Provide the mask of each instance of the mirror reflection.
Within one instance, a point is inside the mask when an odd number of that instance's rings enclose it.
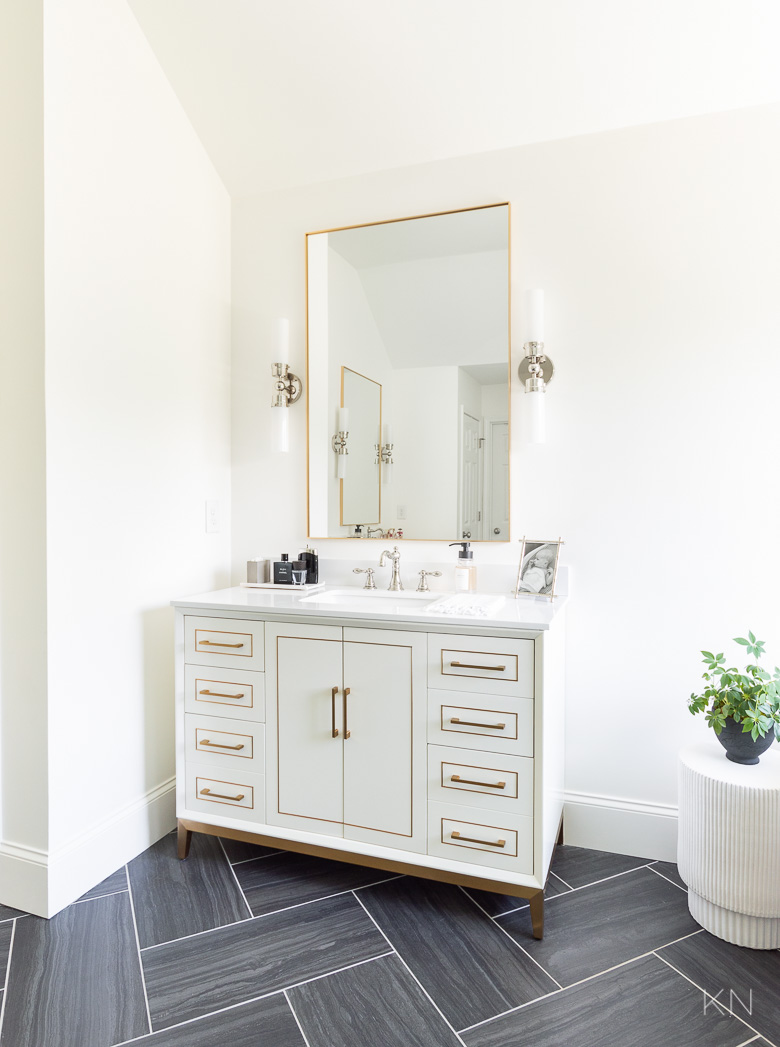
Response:
[[[418,539],[507,541],[509,535],[509,206],[504,204],[307,235],[308,305],[309,535],[313,537],[348,537],[367,533]]]

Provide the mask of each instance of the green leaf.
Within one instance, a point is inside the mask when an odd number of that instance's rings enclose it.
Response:
[[[702,650],[701,653],[704,657],[705,660],[710,661],[714,661],[714,655],[710,652]]]
[[[748,646],[750,642],[746,639],[742,638],[734,638],[734,642],[744,646]]]
[[[756,643],[756,638],[752,632],[753,631],[749,631],[749,638],[751,643],[754,644]]]

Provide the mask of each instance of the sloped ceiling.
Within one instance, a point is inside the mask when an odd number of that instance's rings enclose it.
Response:
[[[127,0],[229,191],[237,196],[524,144],[780,100],[780,63],[777,59],[780,5],[776,0]]]

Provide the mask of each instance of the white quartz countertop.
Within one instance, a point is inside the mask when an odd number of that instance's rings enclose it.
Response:
[[[328,618],[353,621],[408,622],[423,625],[470,627],[477,631],[488,628],[536,631],[548,630],[552,620],[565,604],[565,596],[556,597],[553,602],[543,597],[525,596],[515,599],[512,595],[479,593],[457,595],[458,600],[487,608],[487,613],[476,615],[443,613],[456,594],[439,591],[430,593],[428,600],[418,598],[412,590],[398,595],[381,588],[369,594],[359,587],[328,585],[314,591],[290,591],[254,589],[238,586],[189,596],[171,601],[179,609],[215,610],[224,612],[255,613],[272,618],[295,617]]]

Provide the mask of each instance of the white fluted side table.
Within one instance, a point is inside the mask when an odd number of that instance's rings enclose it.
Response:
[[[689,911],[695,920],[714,935],[736,945],[759,949],[780,949],[780,753],[775,745],[762,756],[759,765],[745,766],[727,760],[724,748],[715,740],[681,750],[679,761],[679,801],[678,864],[680,875],[688,888]]]

